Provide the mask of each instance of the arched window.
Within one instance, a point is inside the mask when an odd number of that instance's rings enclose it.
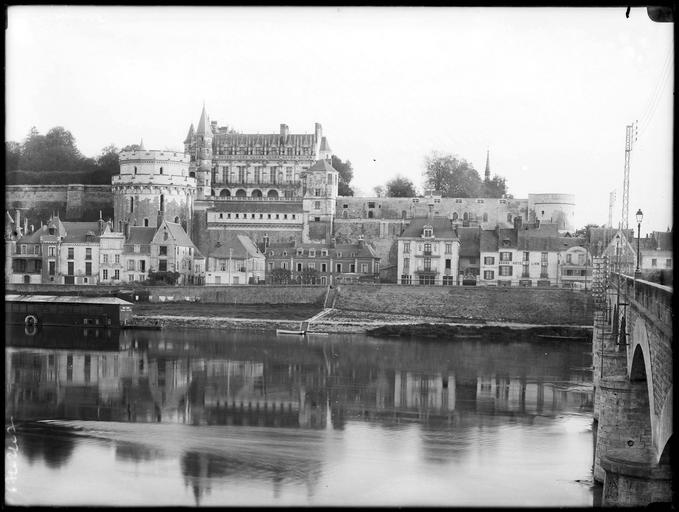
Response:
[[[230,191],[228,189],[224,189],[219,193],[220,197],[229,197],[230,195]]]
[[[160,196],[160,211],[164,211],[164,196],[162,193]]]
[[[278,192],[275,190],[271,190],[267,193],[267,197],[269,198],[273,198],[275,199],[279,197]]]
[[[160,169],[160,173],[162,176],[163,172],[163,168],[161,165]]]
[[[238,189],[236,193],[236,197],[246,197],[247,195],[246,191],[242,189]]]
[[[144,227],[148,227],[149,225],[149,220],[148,218],[144,218],[143,223]]]
[[[463,216],[463,220],[465,221],[469,220],[469,214],[466,212],[464,212]]]
[[[174,220],[175,221],[173,222],[178,224],[180,220],[181,219],[177,216],[175,216]]]
[[[133,213],[134,211],[134,197],[130,198],[130,213]]]
[[[262,197],[262,193],[260,190],[256,189],[252,191],[251,196],[251,197],[260,198]]]
[[[453,222],[454,221],[458,220],[459,216],[457,212],[454,212],[452,218]]]
[[[137,168],[138,167],[134,166],[134,173],[136,176],[137,172]]]
[[[368,211],[368,218],[373,218],[374,215],[372,210],[370,211]]]

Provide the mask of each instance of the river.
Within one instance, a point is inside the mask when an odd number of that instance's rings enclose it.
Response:
[[[24,505],[199,505],[203,506],[286,505],[592,506],[597,500],[590,473],[593,457],[591,347],[590,343],[555,341],[520,341],[474,338],[449,340],[377,338],[355,335],[295,337],[248,331],[184,330],[103,332],[76,330],[46,329],[31,337],[21,329],[6,333],[6,503]]]

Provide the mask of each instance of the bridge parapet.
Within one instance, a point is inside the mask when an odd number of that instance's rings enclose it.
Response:
[[[672,322],[673,312],[672,308],[673,288],[644,280],[636,279],[627,275],[613,273],[612,283],[616,283],[619,275],[620,281],[620,295],[624,297],[635,301],[635,305],[641,312],[651,316],[650,320],[659,322],[667,329],[672,329]]]

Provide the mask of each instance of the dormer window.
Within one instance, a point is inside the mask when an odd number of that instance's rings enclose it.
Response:
[[[510,245],[510,240],[505,238],[505,239],[502,240],[502,243],[503,247],[509,247]]]
[[[303,254],[303,249],[297,249],[297,256],[302,256]]]
[[[425,226],[423,230],[423,237],[428,238],[433,237],[433,228],[430,226]]]
[[[288,255],[287,251],[284,251],[283,254],[283,256],[287,256]]]

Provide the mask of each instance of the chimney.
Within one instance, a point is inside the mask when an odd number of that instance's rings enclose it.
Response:
[[[514,219],[514,227],[517,232],[521,229],[522,225],[522,217],[520,216],[516,216]]]
[[[363,248],[364,246],[364,239],[363,235],[359,235],[358,238],[358,244],[359,248]]]
[[[319,123],[315,123],[315,135],[317,142],[321,142],[320,141],[322,137],[322,125]]]
[[[286,124],[280,124],[280,135],[282,140],[285,141],[287,138],[289,131],[288,125]]]
[[[28,232],[28,225],[27,218],[24,218],[24,231],[23,229],[24,234],[27,234]]]

